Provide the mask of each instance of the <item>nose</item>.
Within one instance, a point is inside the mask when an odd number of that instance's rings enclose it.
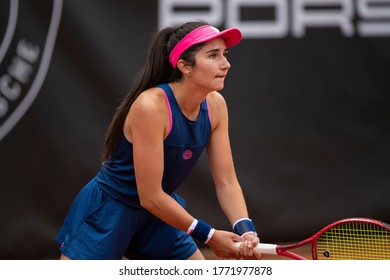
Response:
[[[224,56],[221,62],[221,67],[223,70],[227,70],[230,69],[231,65],[225,56]]]

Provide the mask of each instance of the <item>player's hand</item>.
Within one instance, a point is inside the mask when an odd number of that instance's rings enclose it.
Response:
[[[234,233],[226,231],[219,230],[215,230],[215,231],[212,237],[207,244],[218,257],[232,259],[237,259],[237,260],[241,258],[240,254],[236,247],[233,245],[235,242],[239,242],[242,241],[242,238]]]
[[[259,251],[255,249],[258,244],[259,244],[260,240],[256,235],[252,234],[246,234],[242,239],[240,246],[239,251],[241,258],[245,259],[246,260],[261,259],[264,257],[263,256]]]

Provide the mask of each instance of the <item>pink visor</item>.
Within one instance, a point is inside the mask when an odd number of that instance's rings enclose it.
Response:
[[[206,42],[219,37],[223,38],[225,42],[227,48],[231,47],[237,44],[241,41],[242,37],[240,30],[236,28],[232,28],[220,31],[216,28],[209,25],[205,25],[195,29],[185,36],[173,49],[170,54],[170,62],[174,68],[176,68],[176,64],[183,52],[192,46],[198,44]]]

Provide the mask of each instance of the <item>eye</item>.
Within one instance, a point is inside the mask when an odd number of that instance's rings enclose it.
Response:
[[[228,57],[229,53],[229,51],[227,50],[222,54],[226,57]]]
[[[209,56],[209,58],[214,58],[212,59],[216,58],[217,54],[215,53],[211,53]]]

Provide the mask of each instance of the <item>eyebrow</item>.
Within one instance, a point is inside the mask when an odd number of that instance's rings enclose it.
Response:
[[[206,54],[212,52],[222,52],[220,51],[224,52],[227,52],[228,50],[228,48],[227,48],[223,50],[222,50],[218,48],[214,49],[212,49],[206,52]]]

